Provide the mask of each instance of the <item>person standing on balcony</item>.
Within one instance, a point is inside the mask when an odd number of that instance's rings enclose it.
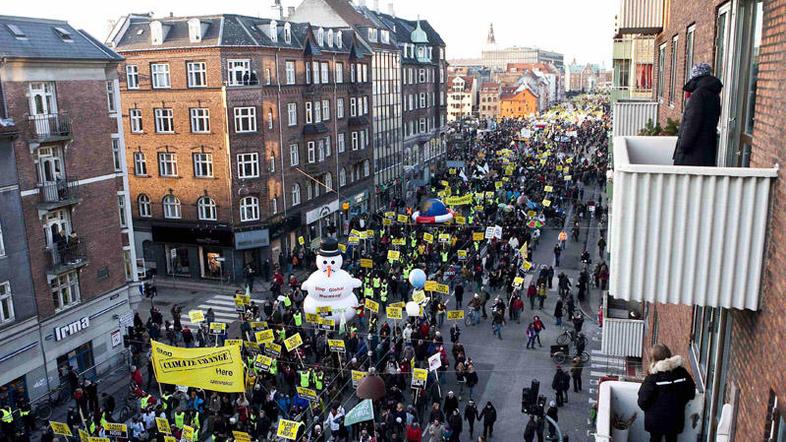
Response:
[[[700,63],[692,67],[690,79],[683,88],[688,98],[685,107],[678,134],[678,139],[673,157],[674,165],[697,166],[706,166],[713,167],[717,165],[717,127],[721,112],[720,95],[723,85],[719,79],[712,75],[711,66],[705,63]]]
[[[688,402],[694,398],[696,386],[691,376],[683,366],[683,360],[681,356],[673,356],[668,347],[662,344],[657,344],[650,349],[650,373],[645,379],[638,392],[638,404],[645,414],[645,430],[650,433],[650,442],[676,442],[678,434],[683,432],[685,408]]]

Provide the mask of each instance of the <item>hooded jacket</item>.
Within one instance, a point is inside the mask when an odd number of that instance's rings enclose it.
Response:
[[[711,75],[704,75],[692,79],[683,87],[684,91],[690,93],[680,124],[677,143],[673,157],[675,165],[702,166],[714,167],[717,163],[717,127],[721,112],[720,95],[723,85],[719,79]]]
[[[683,366],[683,358],[678,355],[657,362],[650,367],[650,374],[646,378],[638,392],[638,405],[645,413],[645,431],[665,434],[678,434],[683,431],[684,423],[684,412],[686,404],[695,397],[695,384],[691,376]]]

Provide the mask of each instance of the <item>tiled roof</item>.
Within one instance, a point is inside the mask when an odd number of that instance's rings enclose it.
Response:
[[[73,60],[90,60],[119,61],[123,58],[85,32],[76,29],[64,21],[44,19],[6,16],[0,16],[0,57],[9,58]]]

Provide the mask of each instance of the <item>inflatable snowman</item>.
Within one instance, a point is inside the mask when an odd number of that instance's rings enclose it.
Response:
[[[317,313],[317,308],[327,306],[331,308],[332,313],[328,318],[335,320],[337,325],[342,319],[349,321],[354,317],[355,307],[359,304],[356,296],[353,292],[354,289],[361,287],[361,280],[352,277],[349,273],[342,269],[343,259],[339,250],[337,240],[333,238],[328,238],[322,240],[316,259],[317,271],[313,272],[301,286],[302,290],[308,293],[304,301],[304,312],[309,313]]]

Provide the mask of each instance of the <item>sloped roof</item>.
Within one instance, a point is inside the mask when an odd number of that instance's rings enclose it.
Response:
[[[7,58],[74,60],[119,61],[123,58],[82,30],[77,30],[65,21],[33,18],[6,16],[0,16],[0,57]],[[21,32],[18,36],[14,35],[17,31]]]

